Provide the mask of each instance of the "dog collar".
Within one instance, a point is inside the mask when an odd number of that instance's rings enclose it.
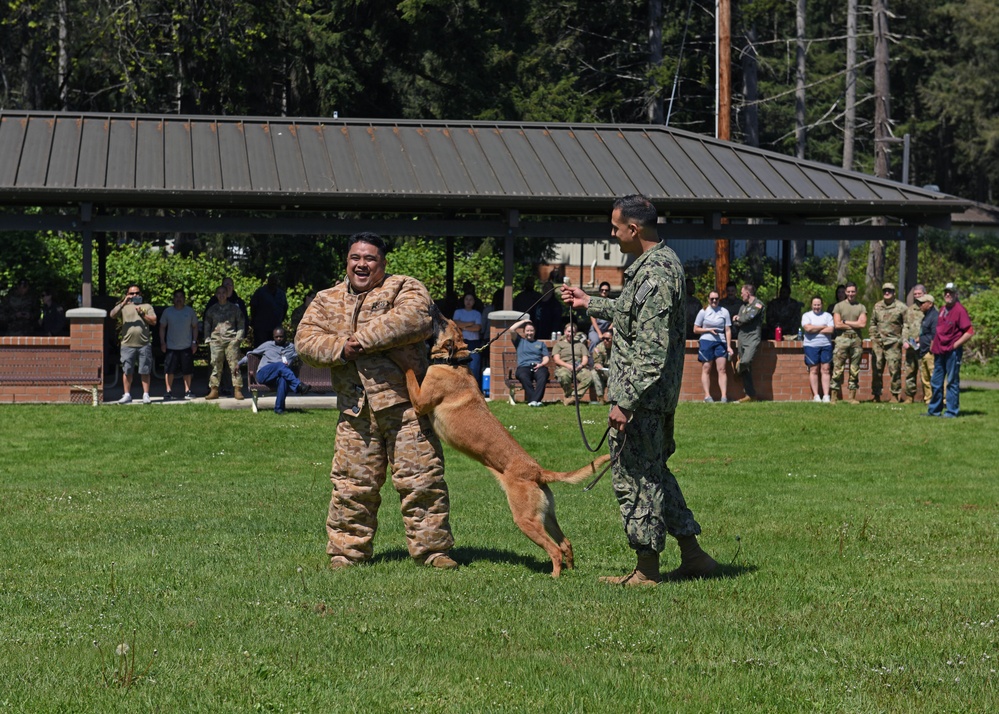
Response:
[[[471,363],[472,359],[470,355],[462,358],[431,358],[429,364],[432,365],[440,365],[459,366]]]

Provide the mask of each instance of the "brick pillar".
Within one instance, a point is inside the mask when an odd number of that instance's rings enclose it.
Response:
[[[101,355],[99,364],[93,366],[100,368],[101,379],[96,398],[97,405],[103,401],[103,367],[105,363],[104,356],[104,326],[107,313],[105,310],[89,307],[74,308],[67,311],[66,315],[70,322],[70,351],[97,351]],[[74,397],[71,393],[70,400]]]
[[[506,393],[507,389],[505,383],[506,375],[504,371],[504,353],[516,353],[511,340],[511,332],[506,332],[499,340],[490,344],[490,391],[489,398],[506,399]],[[494,339],[525,315],[519,311],[500,310],[489,313],[488,317],[490,324],[490,340]],[[509,360],[509,364],[516,360]]]

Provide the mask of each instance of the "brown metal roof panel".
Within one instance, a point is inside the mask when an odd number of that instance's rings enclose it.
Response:
[[[399,133],[398,127],[381,127],[373,132],[381,155],[383,165],[385,166],[395,191],[403,193],[421,193],[421,186],[416,174],[416,168]]]
[[[743,155],[745,163],[774,199],[796,199],[800,196],[774,168],[766,156],[759,153],[748,152]]]
[[[271,127],[268,123],[260,122],[247,122],[242,124],[245,140],[245,158],[248,163],[250,185],[253,191],[280,191],[284,188],[280,181],[273,143]]]
[[[438,194],[448,194],[448,186],[437,163],[428,143],[428,131],[420,127],[401,126],[394,129],[409,161],[416,172],[419,189],[425,193]]]
[[[298,138],[298,125],[281,123],[272,123],[270,133],[278,176],[279,183],[284,191],[305,192],[311,190],[303,160],[302,151]]]
[[[76,172],[79,158],[81,122],[78,118],[64,117],[57,120],[53,137],[46,182],[47,187],[60,188],[68,188],[75,186]]]
[[[191,136],[192,146],[194,189],[202,191],[219,191],[225,188],[223,177],[217,124],[196,121],[191,123]]]
[[[471,181],[471,186],[467,183],[450,187],[452,194],[467,194],[500,195],[505,193],[504,187],[495,173],[480,145],[474,129],[468,128],[445,129],[445,133],[451,138],[465,172]]]
[[[0,117],[0,186],[14,186],[20,161],[28,118],[17,116],[13,117]]]
[[[352,146],[350,129],[346,126],[325,126],[323,130],[323,135],[338,192],[351,193],[357,193],[363,189],[362,179],[357,164]]]
[[[377,193],[394,193],[394,186],[381,157],[381,149],[377,141],[374,128],[370,126],[349,127],[349,134],[356,163],[360,178],[359,190]]]
[[[297,125],[297,138],[303,167],[310,190],[320,192],[335,191],[337,188],[325,141],[322,127],[315,125]]]
[[[713,187],[717,195],[732,199],[748,198],[749,194],[733,176],[729,163],[737,162],[721,162],[709,148],[708,142],[691,142],[681,142],[686,153],[699,168]],[[712,146],[717,147],[712,141]],[[738,165],[734,169],[738,171]]]
[[[661,151],[654,135],[647,134],[648,144],[636,150],[641,153],[646,164],[649,168],[658,184],[656,195],[663,195],[671,197],[691,196],[691,192],[669,163]]]
[[[17,187],[41,187],[45,184],[54,128],[54,119],[47,117],[38,117],[30,119],[24,136],[23,149],[17,173],[16,183]]]
[[[745,197],[745,193],[727,174],[725,167],[715,160],[705,148],[705,141],[699,137],[695,138],[682,135],[676,136],[677,152],[666,155],[672,161],[675,155],[678,160],[682,154],[685,162],[674,167],[693,191],[695,196],[702,198],[726,197],[728,190],[738,191],[739,197]]]
[[[584,195],[591,194],[610,196],[612,194],[599,168],[592,160],[579,142],[576,131],[569,129],[551,129],[549,133],[554,143],[569,166],[569,170],[582,187]]]
[[[141,190],[156,190],[163,189],[165,184],[164,147],[164,122],[160,120],[143,120],[138,123],[136,141],[135,188]]]
[[[584,190],[577,177],[573,174],[572,169],[559,149],[550,130],[545,130],[527,132],[526,137],[539,161],[543,165],[555,187],[556,194],[564,196],[584,194]]]
[[[116,119],[111,121],[109,129],[109,138],[108,161],[106,184],[107,188],[119,188],[130,189],[135,187],[136,135],[135,119]]]
[[[625,143],[608,141],[608,145],[638,189],[640,193],[649,196],[659,196],[668,195],[659,175],[664,174],[669,179],[669,172],[663,170],[666,163],[663,156],[652,142],[650,135],[646,132],[626,131],[617,133]],[[605,132],[605,136],[611,136],[609,132]],[[614,147],[614,143],[618,143],[618,147]]]
[[[871,187],[878,195],[880,199],[888,201],[897,201],[904,202],[906,199],[903,193],[897,188],[877,180],[870,182]]]
[[[109,132],[109,120],[101,117],[84,117],[81,135],[81,144],[79,165],[77,171],[76,188],[91,188],[102,189],[106,187],[107,156]]]
[[[466,130],[475,137],[493,173],[499,181],[502,187],[501,192],[506,195],[530,195],[531,189],[523,173],[522,168],[514,158],[502,136],[503,130],[489,126]],[[509,131],[516,132],[516,128]]]
[[[499,136],[505,145],[510,157],[517,167],[519,174],[526,183],[528,192],[536,196],[555,196],[559,193],[551,177],[544,162],[540,160],[531,142],[527,139],[526,132],[522,129],[508,129],[500,132]]]
[[[683,151],[674,135],[662,132],[650,132],[650,139],[662,158],[660,167],[655,171],[670,198],[688,198],[701,197],[704,191],[711,191],[711,185],[700,173],[687,154]]]
[[[800,199],[819,200],[827,198],[802,170],[794,160],[788,160],[780,158],[771,159],[771,165],[797,193]]]
[[[460,195],[464,193],[469,193],[469,189],[473,187],[473,180],[463,162],[458,149],[453,140],[450,130],[445,127],[431,127],[420,129],[434,158],[436,164],[447,187],[447,193]]]
[[[635,193],[637,189],[632,182],[604,141],[601,131],[596,129],[580,129],[575,132],[575,137],[591,163],[595,165],[600,172],[610,196],[619,196]]]
[[[217,155],[219,170],[219,187],[225,190],[248,191],[255,188],[248,156],[248,140],[245,133],[250,125],[239,123],[222,122],[217,125]]]
[[[738,185],[744,196],[759,199],[772,198],[763,185],[758,181],[741,159],[739,152],[732,147],[724,144],[712,142],[704,146],[719,164],[723,167],[733,181]]]
[[[850,198],[843,186],[837,181],[835,175],[831,171],[823,170],[819,168],[801,165],[801,169],[816,187],[822,197],[831,200],[842,200]]]
[[[191,123],[187,121],[166,119],[164,123],[164,174],[165,188],[169,190],[190,190],[194,188],[193,142],[191,136]]]
[[[859,176],[854,176],[847,174],[841,174],[836,177],[838,183],[842,185],[849,197],[855,200],[877,200],[878,194],[871,189],[870,183]]]

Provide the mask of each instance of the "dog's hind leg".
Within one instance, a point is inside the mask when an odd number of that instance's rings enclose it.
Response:
[[[541,489],[544,495],[543,523],[546,531],[558,546],[561,552],[566,567],[574,570],[574,557],[571,543],[560,528],[556,518],[554,494],[547,485],[542,485]]]
[[[544,507],[548,502],[535,483],[530,483],[529,486],[508,488],[507,492],[508,502],[510,506],[515,525],[531,540],[547,552],[552,562],[552,577],[557,578],[561,573],[563,557],[563,552],[559,545],[549,536],[543,521]]]

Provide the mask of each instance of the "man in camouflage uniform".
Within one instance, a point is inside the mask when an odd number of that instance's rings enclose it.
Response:
[[[423,379],[428,363],[425,340],[432,335],[431,298],[424,284],[408,276],[386,275],[385,242],[372,232],[352,235],[348,243],[346,280],[317,294],[300,322],[295,339],[296,349],[305,363],[330,369],[340,415],[336,429],[335,448],[331,472],[333,487],[326,524],[331,569],[343,568],[372,558],[381,490],[390,466],[394,488],[399,492],[409,554],[418,563],[438,568],[454,568],[458,564],[447,554],[454,542],[449,525],[449,503],[441,446],[426,417],[417,417],[409,399],[404,373],[389,356],[394,352],[402,361],[419,365],[417,377]]]
[[[555,375],[564,392],[564,404],[569,405],[575,404],[579,396],[586,393],[593,381],[593,372],[589,368],[590,360],[586,336],[577,331],[574,323],[570,321],[565,326],[565,331],[560,339],[552,347],[552,360],[556,366]],[[575,380],[578,391],[573,392],[573,372],[575,372]]]
[[[745,396],[736,401],[742,403],[752,401],[757,398],[752,378],[752,362],[762,340],[765,306],[762,300],[756,297],[756,289],[753,284],[747,283],[742,286],[741,295],[743,303],[738,313],[732,317],[733,325],[738,326],[738,361],[735,367],[737,376],[741,377]]]
[[[612,355],[613,333],[613,328],[609,328],[603,335],[599,343],[593,350],[591,354],[591,358],[593,363],[593,380],[596,393],[599,402],[604,403],[604,396],[607,385],[607,378]]]
[[[903,369],[904,393],[902,403],[909,404],[913,403],[917,388],[917,379],[919,378],[920,364],[919,338],[924,315],[921,306],[921,298],[926,294],[924,285],[918,284],[912,288],[913,303],[906,311],[903,325],[902,340],[902,365]],[[927,380],[923,386],[925,399],[928,404],[931,391],[929,382]]]
[[[242,379],[239,363],[240,358],[239,345],[245,334],[246,327],[242,311],[236,303],[229,302],[226,288],[220,286],[216,291],[215,295],[217,302],[206,310],[203,328],[209,344],[212,370],[209,381],[210,391],[205,400],[219,399],[219,387],[224,368],[224,363],[228,363],[231,374],[235,400],[245,399],[241,391]]]
[[[857,302],[857,283],[850,282],[845,286],[846,299],[836,304],[833,309],[834,329],[833,371],[831,378],[831,402],[835,403],[842,398],[841,389],[846,362],[850,363],[849,389],[850,393],[848,403],[858,404],[856,393],[859,388],[859,375],[863,349],[860,332],[867,324],[866,306]]]
[[[674,417],[680,390],[685,350],[685,283],[683,267],[675,253],[658,239],[656,209],[644,196],[634,195],[617,199],[612,215],[612,235],[618,240],[622,251],[637,257],[625,272],[625,286],[619,298],[591,297],[578,288],[562,286],[562,299],[573,308],[586,308],[589,315],[613,320],[615,331],[608,396],[613,406],[609,414],[613,483],[629,543],[637,555],[637,567],[625,576],[602,578],[605,582],[630,586],[660,583],[659,560],[667,533],[678,540],[681,552],[681,566],[667,575],[667,579],[676,580],[708,576],[718,564],[700,548],[696,536],[701,532],[666,461],[675,452]]]
[[[883,387],[883,373],[886,365],[890,379],[890,390],[896,401],[901,401],[901,383],[902,337],[907,310],[904,304],[897,300],[894,283],[886,282],[883,286],[883,300],[876,303],[873,309],[869,332],[872,351],[872,385],[873,401],[881,402]]]

